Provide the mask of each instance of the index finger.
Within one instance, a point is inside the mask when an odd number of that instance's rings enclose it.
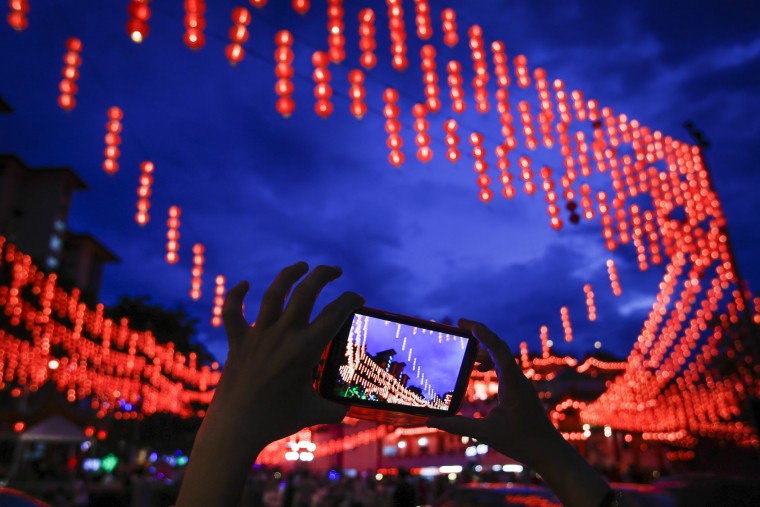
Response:
[[[459,319],[459,326],[471,332],[474,337],[482,344],[484,345],[496,367],[500,383],[505,382],[513,385],[524,377],[521,369],[517,364],[508,344],[494,333],[484,324],[466,319]]]

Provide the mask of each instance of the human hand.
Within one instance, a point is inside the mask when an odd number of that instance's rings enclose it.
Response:
[[[308,264],[301,262],[283,269],[264,294],[255,326],[250,326],[243,314],[243,300],[248,290],[248,284],[242,281],[228,292],[223,309],[224,326],[229,342],[229,355],[211,407],[222,413],[231,425],[235,419],[245,421],[255,440],[275,441],[310,425],[340,422],[347,412],[347,407],[320,397],[313,388],[313,373],[323,351],[345,322],[365,301],[354,293],[346,292],[326,306],[311,323],[310,318],[317,296],[325,285],[342,275],[338,267],[318,266],[296,286],[284,310],[283,305],[296,282],[308,272]]]
[[[462,329],[469,330],[484,347],[479,351],[479,370],[484,371],[493,363],[499,379],[498,404],[485,418],[472,418],[460,416],[430,418],[428,425],[452,433],[470,436],[500,452],[532,467],[538,468],[552,446],[557,444],[562,437],[550,421],[543,406],[530,382],[523,374],[507,344],[483,324],[460,318],[459,325]],[[481,355],[484,349],[490,357],[490,361]]]

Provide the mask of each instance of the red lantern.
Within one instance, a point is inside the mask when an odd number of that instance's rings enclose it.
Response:
[[[356,69],[349,71],[348,78],[350,84],[349,93],[351,100],[350,111],[357,119],[361,119],[367,112],[367,106],[365,101],[366,91],[364,87],[364,83],[365,77],[363,72],[358,69]]]
[[[118,148],[121,143],[121,137],[123,113],[119,107],[113,106],[108,111],[108,121],[106,125],[105,143],[106,147],[104,151],[105,157],[103,164],[104,171],[109,174],[113,174],[117,172],[119,167],[118,162],[119,151]]]
[[[513,176],[509,171],[510,163],[508,158],[508,154],[510,149],[505,143],[504,145],[498,145],[495,150],[497,158],[497,166],[501,172],[500,176],[500,180],[503,186],[502,192],[505,198],[510,199],[515,196],[515,192],[513,184]]]
[[[398,71],[402,71],[406,69],[408,65],[406,41],[406,34],[403,16],[404,13],[401,0],[386,0],[388,8],[389,28],[391,41],[392,67]]]
[[[529,149],[534,150],[537,148],[537,141],[535,137],[535,129],[533,125],[532,117],[530,113],[529,104],[527,101],[520,101],[518,104],[518,108],[520,112],[520,116],[526,145]]]
[[[438,81],[438,76],[436,72],[436,65],[435,60],[436,52],[434,46],[430,45],[424,45],[421,49],[421,66],[423,73],[424,92],[426,97],[426,101],[427,109],[433,112],[437,112],[440,108],[440,103]]]
[[[179,231],[181,210],[178,206],[171,206],[168,213],[167,228],[167,248],[166,259],[169,264],[176,264],[179,259],[178,255],[179,247],[179,239],[180,235]]]
[[[292,7],[295,12],[301,15],[305,15],[309,11],[310,7],[310,0],[292,0]]]
[[[591,285],[587,283],[583,288],[585,295],[585,299],[587,307],[588,313],[588,317],[589,321],[595,321],[597,317],[596,314],[596,309],[594,299],[594,293]]]
[[[29,12],[29,5],[27,0],[10,0],[10,11],[6,18],[11,27],[18,31],[22,31],[28,27],[28,20],[27,16]]]
[[[327,0],[327,8],[328,48],[328,54],[332,63],[341,63],[345,58],[344,15],[343,0]]]
[[[459,141],[459,137],[456,133],[458,129],[457,121],[454,119],[449,119],[444,122],[445,138],[445,142],[447,146],[447,159],[451,162],[456,162],[460,157],[460,152],[458,148]]]
[[[138,196],[137,207],[137,212],[135,216],[136,222],[141,226],[145,225],[149,220],[149,215],[148,211],[150,207],[150,203],[149,199],[151,195],[151,187],[153,182],[153,178],[152,174],[154,170],[154,163],[146,161],[141,164],[141,173],[139,181],[139,186],[137,192]]]
[[[617,245],[614,239],[614,233],[612,227],[613,220],[610,214],[610,209],[607,200],[606,193],[602,191],[597,192],[598,209],[601,216],[602,230],[606,246],[611,251],[616,249]]]
[[[215,279],[216,286],[215,289],[214,306],[212,312],[212,318],[211,322],[213,327],[220,327],[222,324],[222,310],[224,302],[225,286],[226,278],[222,275],[218,275]]]
[[[81,64],[81,52],[83,47],[81,41],[77,38],[73,37],[68,39],[66,43],[67,51],[64,57],[64,61],[63,78],[59,85],[60,92],[58,103],[61,108],[67,111],[71,110],[76,106],[76,101],[74,97],[78,89],[76,82],[79,76],[79,71],[78,69]]]
[[[515,73],[516,75],[518,86],[522,88],[528,88],[530,84],[530,79],[529,72],[527,66],[527,58],[523,55],[517,55],[514,60]]]
[[[225,54],[232,66],[236,65],[243,59],[245,52],[242,45],[248,40],[249,34],[247,27],[250,24],[251,18],[250,12],[245,7],[238,7],[232,10],[231,16],[233,24],[229,32],[231,42],[226,48]]]
[[[204,14],[206,9],[205,0],[184,0],[185,15],[184,20],[185,27],[184,42],[190,48],[196,50],[202,48],[205,43],[205,37],[203,33],[206,24]]]
[[[280,30],[275,36],[276,49],[274,55],[276,65],[275,70],[275,74],[278,79],[275,86],[275,91],[278,96],[276,104],[276,109],[283,117],[287,118],[291,115],[295,108],[295,103],[292,97],[294,90],[294,85],[292,79],[294,72],[292,65],[294,57],[291,47],[293,43],[293,36],[288,30]]]
[[[149,30],[147,23],[151,16],[151,11],[149,5],[150,0],[131,0],[128,6],[129,19],[126,26],[127,33],[135,43],[140,43],[148,36]]]
[[[332,96],[332,89],[329,83],[331,78],[331,74],[327,67],[329,63],[329,57],[327,53],[322,51],[315,51],[312,56],[312,63],[314,67],[313,76],[315,84],[314,93],[316,100],[315,107],[315,111],[317,115],[323,118],[328,118],[333,110],[333,105],[330,99]]]
[[[559,207],[557,204],[558,197],[554,189],[554,184],[551,178],[552,172],[550,168],[546,166],[543,166],[540,173],[543,180],[542,187],[545,192],[548,206],[548,213],[550,217],[550,224],[553,229],[560,230],[563,224],[561,219],[559,217]]]
[[[457,33],[456,13],[452,8],[447,8],[442,11],[441,17],[442,21],[443,40],[446,45],[453,48],[458,42],[459,39]]]
[[[403,143],[400,133],[401,124],[398,119],[399,111],[397,104],[399,97],[397,90],[388,87],[383,94],[383,99],[385,103],[383,110],[384,117],[386,118],[385,129],[388,135],[387,144],[390,150],[389,157],[389,162],[395,167],[400,167],[404,161],[404,156],[401,150]]]
[[[415,119],[414,124],[414,128],[416,133],[415,142],[418,147],[417,152],[417,157],[421,162],[426,163],[432,159],[433,154],[430,146],[430,137],[428,133],[429,123],[425,118],[427,114],[427,110],[424,104],[418,103],[413,106],[412,113]]]
[[[461,71],[461,64],[457,61],[453,60],[448,62],[447,69],[448,77],[447,81],[450,88],[450,97],[452,101],[452,110],[455,112],[460,114],[464,112],[465,108],[463,82]]]
[[[521,170],[521,177],[524,182],[524,189],[527,195],[532,195],[536,192],[536,184],[532,181],[533,173],[531,167],[530,159],[526,156],[521,156],[519,159],[519,163]]]
[[[539,127],[541,131],[543,144],[547,148],[552,148],[554,144],[554,140],[552,134],[552,124],[554,116],[548,82],[546,78],[546,70],[537,67],[534,71],[534,79],[540,103],[540,111],[538,115]]]
[[[563,306],[560,310],[561,318],[566,343],[572,342],[573,337],[572,334],[572,329],[570,321],[569,312],[567,307]]]
[[[362,52],[360,58],[360,62],[363,67],[367,69],[372,69],[376,64],[377,59],[374,52],[376,48],[375,31],[374,23],[375,21],[375,15],[373,9],[365,8],[359,12],[359,47]]]
[[[610,281],[612,291],[615,296],[619,296],[623,293],[619,282],[619,278],[616,266],[614,260],[610,259],[606,261],[607,269]],[[674,279],[677,277],[673,277]]]
[[[249,0],[251,5],[257,8],[262,8],[266,6],[267,4],[267,0]]]

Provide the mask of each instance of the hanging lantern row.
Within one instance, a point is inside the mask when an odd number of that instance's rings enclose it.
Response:
[[[181,210],[178,206],[171,206],[168,211],[167,228],[167,247],[166,259],[169,264],[176,264],[179,259],[179,240],[180,234],[179,230]]]
[[[137,43],[141,43],[147,37],[149,32],[148,21],[151,16],[151,11],[149,5],[150,0],[130,0],[128,7],[129,18],[126,25],[126,30],[131,39]]]
[[[205,261],[204,255],[205,251],[203,244],[199,243],[194,244],[192,249],[193,257],[193,265],[191,273],[192,277],[190,294],[191,298],[195,301],[199,300],[201,296],[201,292],[203,269]]]
[[[572,329],[569,315],[569,311],[567,307],[563,306],[560,309],[560,313],[562,325],[563,326],[564,338],[567,343],[572,342],[573,338]]]
[[[137,211],[135,217],[136,222],[141,226],[145,225],[149,220],[150,198],[152,193],[151,188],[153,181],[154,164],[149,161],[145,161],[140,165],[141,173],[137,193],[138,197],[137,204]]]
[[[547,204],[547,211],[550,218],[550,224],[553,229],[558,230],[562,228],[563,223],[559,216],[560,209],[557,203],[558,197],[554,189],[554,183],[551,178],[552,174],[552,170],[547,166],[543,166],[540,173],[542,180],[542,187],[545,193],[545,197]]]
[[[483,33],[481,27],[477,25],[472,25],[468,31],[469,39],[469,45],[473,62],[473,66],[474,76],[472,82],[476,110],[481,113],[487,113],[490,108],[488,100],[488,93],[486,88],[489,78],[487,67],[485,48],[485,44],[483,38]]]
[[[421,47],[421,68],[423,72],[423,78],[424,92],[426,99],[426,107],[432,113],[438,112],[441,108],[440,91],[438,84],[438,76],[436,70],[436,63],[435,61],[436,51],[434,46],[428,44]]]
[[[185,13],[184,22],[185,27],[184,40],[185,44],[191,49],[196,50],[201,49],[205,44],[205,38],[204,31],[206,24],[205,17],[206,5],[204,0],[184,0],[184,9]]]
[[[345,59],[346,53],[345,54],[344,15],[343,0],[327,0],[327,20],[328,38],[327,43],[329,60],[334,63],[340,63]]]
[[[230,29],[229,34],[231,42],[226,46],[226,56],[232,66],[234,66],[244,58],[245,52],[243,45],[249,38],[249,32],[247,28],[251,21],[251,15],[249,9],[242,7],[236,7],[231,14],[233,25]]]
[[[541,133],[542,143],[545,148],[550,149],[554,147],[554,139],[552,135],[552,126],[555,120],[554,109],[551,100],[551,96],[545,70],[537,67],[534,71],[534,80],[539,100],[540,110],[538,115],[539,129]]]
[[[385,125],[385,130],[388,135],[387,140],[387,145],[390,151],[389,156],[389,162],[395,167],[400,167],[404,161],[404,156],[402,151],[403,141],[400,134],[401,124],[398,118],[400,112],[397,103],[399,98],[398,93],[394,88],[387,88],[383,94],[383,99],[385,103],[383,110],[384,117],[386,118]]]
[[[392,58],[391,63],[392,67],[398,71],[402,71],[406,69],[408,65],[406,39],[406,31],[403,17],[404,13],[401,0],[386,0],[388,8],[389,27],[391,42],[391,52]]]
[[[375,15],[373,10],[369,8],[364,8],[359,13],[359,47],[361,51],[360,62],[363,67],[368,70],[374,68],[377,62],[377,58],[375,53],[376,45]]]
[[[417,34],[420,39],[427,40],[431,38],[433,33],[432,22],[430,15],[430,6],[428,0],[415,0],[415,21],[417,29]]]
[[[509,172],[510,162],[508,158],[509,149],[506,144],[498,144],[495,150],[495,153],[497,157],[497,166],[500,171],[500,180],[503,186],[502,193],[505,198],[512,199],[516,193],[513,184],[514,176]]]
[[[114,174],[118,171],[119,167],[118,159],[120,155],[122,125],[123,113],[119,107],[114,106],[109,109],[107,114],[108,118],[106,125],[106,133],[104,139],[105,143],[103,169],[108,174]]]
[[[10,11],[7,16],[7,21],[12,28],[18,31],[25,30],[28,26],[28,20],[27,16],[30,9],[29,4],[27,0],[10,0]]]
[[[461,114],[465,111],[464,93],[462,72],[461,65],[458,61],[453,60],[448,62],[447,67],[447,73],[448,75],[447,82],[449,86],[449,94],[452,104],[452,108],[453,112]]]
[[[75,289],[68,292],[59,287],[57,275],[44,273],[33,264],[30,256],[22,254],[0,236],[0,268],[8,275],[6,285],[0,285],[0,313],[7,318],[0,334],[0,389],[9,388],[10,396],[17,397],[38,390],[49,381],[71,402],[88,399],[98,418],[110,413],[120,413],[122,418],[140,417],[158,412],[174,413],[183,417],[199,416],[192,404],[208,404],[219,379],[218,364],[197,368],[192,355],[187,356],[175,351],[173,343],[159,344],[150,331],[130,330],[128,318],[116,322],[105,317],[105,307],[101,303],[90,309],[81,299],[81,290]]]
[[[215,288],[214,305],[212,311],[212,317],[211,324],[215,327],[220,327],[222,324],[222,311],[224,302],[225,290],[225,284],[226,280],[223,275],[218,275],[215,279]]]
[[[533,195],[537,188],[536,184],[533,181],[533,172],[531,166],[531,159],[527,156],[521,156],[518,161],[520,168],[520,175],[523,182],[524,190],[527,195]]]
[[[457,32],[456,13],[452,8],[446,8],[441,13],[443,37],[443,42],[449,47],[453,47],[458,43],[459,39]]]
[[[445,142],[447,149],[446,157],[451,162],[456,162],[460,157],[459,143],[461,138],[457,135],[458,125],[456,119],[449,119],[444,122]]]
[[[312,58],[312,63],[314,67],[313,78],[315,83],[314,94],[316,98],[315,109],[316,114],[323,118],[328,118],[332,113],[334,108],[331,101],[332,93],[332,88],[330,84],[331,74],[328,68],[329,61],[329,57],[327,53],[322,51],[314,51]]]
[[[615,296],[621,296],[622,292],[621,286],[619,281],[619,277],[616,265],[613,259],[607,259],[606,263],[608,274],[610,281],[612,292]]]
[[[478,176],[477,182],[480,188],[479,197],[483,202],[489,202],[493,196],[493,192],[489,189],[490,183],[490,178],[486,173],[488,168],[488,164],[485,160],[485,150],[483,147],[483,135],[477,132],[473,132],[470,136],[470,142],[472,146],[472,155],[474,159],[474,169]]]
[[[583,287],[588,314],[588,320],[592,322],[596,320],[597,316],[594,295],[594,293],[591,285],[587,283]]]
[[[417,146],[417,157],[421,162],[426,163],[432,159],[433,155],[432,149],[430,147],[430,137],[428,133],[429,127],[429,123],[425,118],[427,114],[427,109],[425,105],[418,103],[413,106],[412,113],[415,119],[414,122],[414,129],[416,133],[415,142]]]
[[[276,104],[276,109],[283,117],[288,118],[293,112],[295,108],[295,103],[292,97],[295,90],[293,81],[294,71],[293,66],[294,54],[292,49],[293,39],[292,33],[286,30],[280,30],[275,36],[275,41],[276,47],[274,55],[275,65],[275,75],[277,79],[275,86],[275,91],[278,97]]]
[[[66,42],[67,51],[64,56],[64,67],[62,72],[63,78],[59,85],[59,93],[58,104],[63,110],[70,111],[75,107],[76,103],[75,96],[78,90],[77,82],[79,77],[79,68],[82,62],[81,55],[83,47],[82,43],[77,37],[71,37]]]
[[[351,100],[350,109],[352,115],[358,119],[363,118],[367,111],[367,105],[365,101],[366,93],[364,86],[365,77],[363,72],[357,68],[348,73],[348,78],[350,85],[349,92],[349,96]]]

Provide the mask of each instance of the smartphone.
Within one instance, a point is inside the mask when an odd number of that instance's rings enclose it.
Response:
[[[466,331],[452,326],[364,307],[357,311],[332,341],[323,355],[315,382],[317,390],[323,397],[351,406],[348,416],[399,425],[422,423],[430,416],[456,415],[461,405],[477,352],[477,341]]]

